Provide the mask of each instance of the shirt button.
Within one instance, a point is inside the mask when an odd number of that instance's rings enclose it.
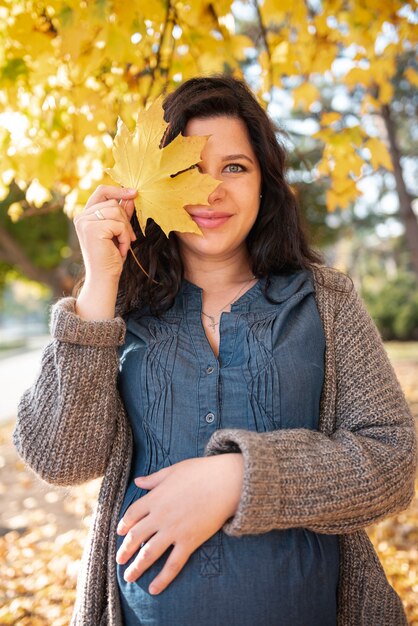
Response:
[[[214,371],[214,367],[210,366],[209,365],[206,369],[206,373],[208,374],[212,374]]]
[[[205,417],[205,419],[207,423],[212,423],[214,421],[215,417],[213,413],[211,412],[209,412]]]

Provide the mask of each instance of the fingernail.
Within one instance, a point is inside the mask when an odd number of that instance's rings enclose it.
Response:
[[[158,589],[156,586],[152,585],[149,588],[149,593],[152,594],[157,594],[159,590]]]
[[[126,192],[131,194],[132,193],[136,193],[136,189],[131,188],[127,188],[126,191]]]

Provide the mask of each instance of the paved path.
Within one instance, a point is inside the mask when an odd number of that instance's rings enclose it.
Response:
[[[31,340],[27,351],[2,358],[0,361],[0,423],[15,419],[17,406],[19,400],[24,391],[32,384],[39,368],[42,348],[47,343],[49,338],[44,336]]]

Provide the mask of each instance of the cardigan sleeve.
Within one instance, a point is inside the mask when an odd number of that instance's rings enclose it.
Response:
[[[19,404],[17,420],[13,435],[14,444],[24,461],[45,481],[59,485],[77,484],[104,475],[115,434],[118,411],[124,411],[117,391],[116,382],[119,361],[117,347],[124,342],[125,324],[121,318],[99,321],[84,321],[75,314],[75,298],[64,298],[58,302],[52,310],[51,325],[52,340],[43,351],[40,370],[32,387],[25,392]]]
[[[329,436],[321,432],[299,429],[279,430],[263,433],[234,429],[217,430],[207,444],[205,454],[210,455],[228,452],[242,452],[244,460],[244,479],[241,497],[236,513],[222,528],[229,535],[259,534],[275,529],[303,527],[319,533],[340,534],[355,531],[406,507],[413,496],[416,465],[416,438],[414,421],[386,353],[379,334],[356,292],[351,289],[334,320],[334,334],[336,400],[335,431]]]

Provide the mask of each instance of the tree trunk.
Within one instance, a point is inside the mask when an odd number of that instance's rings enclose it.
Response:
[[[412,198],[406,187],[401,166],[401,155],[397,141],[395,125],[392,118],[389,105],[383,105],[381,109],[381,114],[384,121],[387,133],[390,153],[399,201],[400,212],[399,212],[405,228],[405,235],[407,247],[410,254],[412,267],[418,279],[418,220],[412,208]]]
[[[50,271],[37,267],[26,255],[10,233],[4,228],[0,226],[0,258],[10,265],[14,266],[25,276],[31,280],[42,283],[51,288],[54,299],[66,295],[70,295],[74,284],[74,279],[67,270],[67,264],[65,262],[60,266]]]

